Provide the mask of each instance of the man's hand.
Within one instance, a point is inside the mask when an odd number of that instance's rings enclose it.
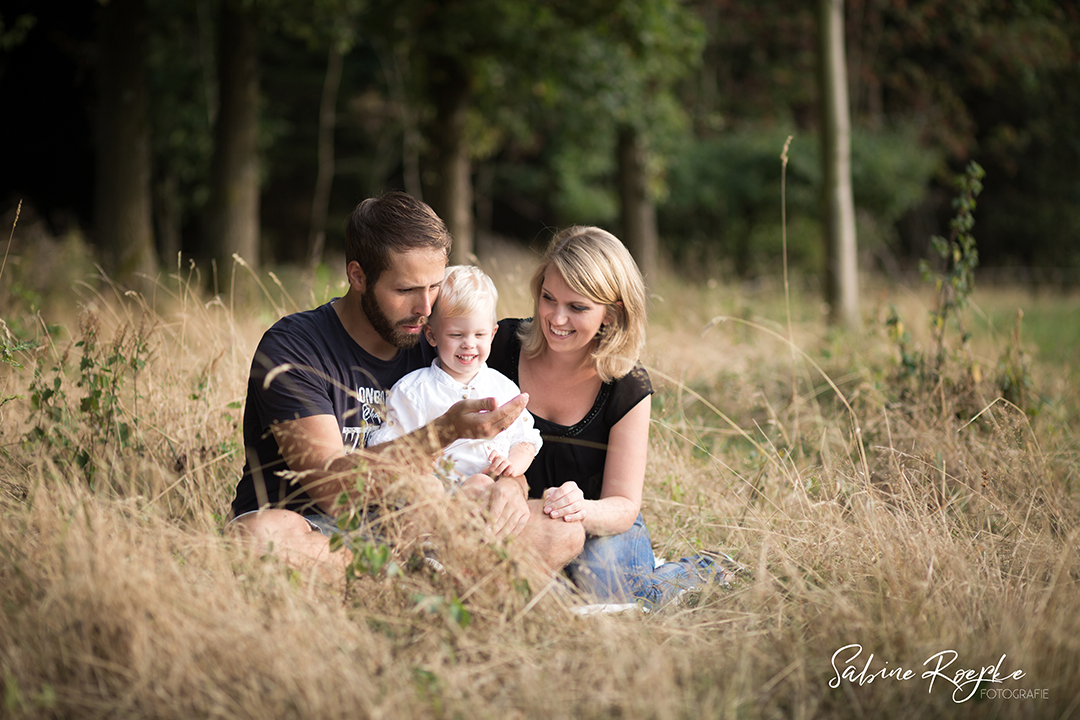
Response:
[[[497,408],[495,398],[489,398],[459,401],[435,421],[439,434],[439,439],[445,446],[459,439],[489,439],[508,427],[517,419],[528,403],[528,394],[520,394],[503,405]]]
[[[512,478],[506,478],[496,481],[488,490],[488,511],[490,527],[496,539],[502,539],[519,535],[525,528],[531,514],[520,483]]]

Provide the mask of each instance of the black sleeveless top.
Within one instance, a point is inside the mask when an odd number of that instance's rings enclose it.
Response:
[[[535,425],[542,435],[543,445],[526,474],[531,498],[540,498],[545,488],[559,486],[572,479],[581,488],[586,499],[595,500],[600,498],[610,429],[643,399],[654,393],[645,368],[638,364],[626,375],[611,382],[602,384],[591,409],[581,421],[570,427],[551,422],[533,413]],[[499,329],[494,338],[488,364],[519,385],[519,364],[521,345],[517,333],[523,319],[505,319],[499,322]]]

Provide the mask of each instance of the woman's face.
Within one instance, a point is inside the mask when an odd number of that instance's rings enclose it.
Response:
[[[579,352],[589,348],[608,315],[607,306],[595,302],[571,289],[559,271],[552,266],[547,269],[538,302],[538,316],[548,348],[556,352]]]

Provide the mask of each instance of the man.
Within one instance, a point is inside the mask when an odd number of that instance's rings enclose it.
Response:
[[[244,437],[247,460],[233,503],[234,521],[229,525],[267,544],[291,564],[317,563],[343,567],[349,560],[345,553],[330,553],[329,539],[338,498],[343,492],[358,502],[356,478],[362,470],[367,490],[377,497],[401,470],[429,473],[432,461],[448,444],[460,438],[492,437],[512,422],[524,409],[528,398],[520,395],[499,408],[492,399],[462,400],[429,425],[393,442],[365,449],[365,437],[380,424],[384,392],[407,373],[430,364],[433,350],[419,340],[442,281],[450,247],[450,234],[429,206],[404,193],[393,192],[361,202],[351,216],[345,231],[348,292],[320,308],[284,317],[265,333],[252,362],[244,420]],[[563,566],[579,553],[585,539],[579,523],[564,523],[544,515],[540,501],[526,501],[527,489],[519,479],[503,478],[494,483],[486,499],[490,525],[497,538],[517,536],[552,570]]]

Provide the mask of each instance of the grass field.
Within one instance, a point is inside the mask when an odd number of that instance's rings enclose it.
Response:
[[[76,276],[73,289],[35,290],[27,265],[11,261],[0,285],[4,356],[0,371],[0,676],[4,717],[247,717],[680,718],[947,717],[1064,718],[1080,714],[1080,476],[1076,345],[1080,299],[997,288],[976,293],[965,316],[973,335],[968,352],[950,327],[944,364],[933,372],[901,374],[900,352],[886,322],[895,313],[911,334],[908,351],[930,355],[929,290],[864,278],[863,327],[847,333],[826,328],[818,297],[794,282],[790,323],[781,282],[742,287],[664,277],[655,283],[646,362],[657,385],[644,509],[658,555],[672,557],[701,548],[724,549],[753,573],[729,590],[710,588],[692,603],[654,612],[580,618],[568,610],[575,601],[524,574],[513,548],[486,546],[463,534],[445,536],[447,575],[412,569],[406,556],[364,549],[360,574],[343,588],[293,571],[220,535],[220,529],[242,462],[240,423],[248,363],[259,335],[276,317],[335,293],[335,274],[312,280],[262,274],[237,295],[216,300],[198,291],[188,268],[161,278],[151,294],[131,296],[103,280]],[[502,290],[501,313],[525,314],[529,256],[507,254],[487,263]],[[1017,309],[1025,311],[1018,343],[1013,332]]]

